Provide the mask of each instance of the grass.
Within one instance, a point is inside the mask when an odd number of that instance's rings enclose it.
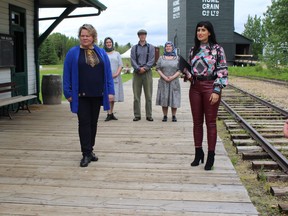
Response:
[[[42,79],[43,75],[61,75],[61,79],[62,79],[63,71],[63,65],[44,65],[40,70],[40,90],[42,87]],[[39,97],[41,101],[43,101],[42,98],[42,92],[40,91]],[[62,95],[62,101],[65,100],[66,100],[63,94]]]
[[[239,67],[230,67],[228,68],[229,72],[229,75],[242,76],[258,77],[261,78],[274,79],[286,81],[288,81],[288,74],[287,70],[284,70],[281,72],[268,69],[263,65],[260,64],[255,66]]]
[[[43,75],[50,75],[52,74],[57,75],[61,75],[62,78],[63,72],[63,65],[43,65],[41,69],[40,70],[40,85],[42,85],[42,79]],[[132,79],[133,75],[134,74],[130,73],[128,74],[123,74],[121,75],[123,83],[124,82],[126,82]],[[159,77],[159,75],[155,70],[155,68],[152,69],[153,77],[155,78]],[[42,94],[40,91],[40,99],[42,102]],[[63,94],[62,97],[62,102],[64,99],[64,101],[66,100]],[[125,65],[124,61],[123,64]],[[128,64],[128,63],[129,62],[125,63]],[[40,88],[41,90],[41,87]]]
[[[240,67],[232,67],[232,66],[228,68],[230,77],[231,76],[243,76],[258,77],[262,78],[275,79],[279,80],[288,81],[288,72],[278,72],[272,71],[259,64],[259,65],[254,66]],[[61,75],[62,78],[63,72],[63,65],[44,65],[40,71],[40,85],[42,82],[42,76],[45,75],[54,74]],[[127,82],[133,78],[133,73],[128,73],[130,74],[121,74],[123,82]],[[153,67],[152,71],[153,73],[153,77],[158,79],[159,75],[156,71],[155,67]],[[130,66],[130,61],[127,59],[123,59],[123,65],[128,65],[129,68]],[[42,102],[42,95],[40,91],[40,99]],[[63,94],[62,99],[62,100],[66,100]]]
[[[227,131],[223,122],[218,120],[217,124],[217,128],[218,134],[222,140],[224,144],[226,150],[233,165],[243,184],[247,190],[250,198],[252,202],[261,216],[275,216],[286,215],[280,213],[278,207],[278,203],[281,202],[280,198],[275,197],[270,194],[269,190],[271,186],[277,184],[277,182],[273,183],[274,182],[267,182],[265,178],[265,172],[262,170],[259,171],[261,178],[259,181],[257,178],[257,172],[251,169],[251,161],[243,161],[240,154],[236,154],[236,150],[230,138],[230,134]]]
[[[288,81],[288,72],[278,72],[272,71],[259,64],[259,65],[254,66],[240,67],[232,67],[232,66],[228,68],[230,77],[231,76],[243,76],[258,77],[262,78],[275,79],[279,80]],[[63,72],[63,65],[44,65],[40,71],[40,85],[42,82],[42,76],[45,75],[54,74],[61,75],[62,78]],[[126,82],[132,79],[133,75],[134,74],[131,73],[127,74],[121,74],[123,82]],[[158,79],[159,75],[156,71],[155,67],[153,67],[152,71],[153,73],[153,77]],[[123,65],[126,66],[130,67],[130,63],[129,59],[123,59]],[[40,99],[42,102],[42,95],[40,91]],[[66,100],[63,94],[62,99],[62,100]]]

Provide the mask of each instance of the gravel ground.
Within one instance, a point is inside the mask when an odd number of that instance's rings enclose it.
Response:
[[[229,83],[233,85],[249,92],[266,100],[267,99],[274,104],[288,111],[288,85],[284,86],[256,80],[252,79],[237,77],[233,77],[231,76],[227,79],[229,79]]]
[[[278,207],[278,203],[287,203],[287,197],[272,197],[267,189],[273,186],[279,186],[279,182],[273,182],[259,181],[257,178],[257,171],[251,171],[251,161],[243,161],[241,155],[237,154],[231,140],[230,134],[228,134],[224,125],[218,124],[219,128],[218,133],[221,138],[222,139],[229,156],[242,182],[246,188],[249,194],[250,198],[257,210],[261,216],[283,216],[288,214],[284,213],[280,213]],[[279,85],[266,82],[246,78],[229,76],[229,83],[264,99],[268,100],[274,104],[288,111],[288,86]],[[287,186],[287,181],[283,186],[283,187]]]

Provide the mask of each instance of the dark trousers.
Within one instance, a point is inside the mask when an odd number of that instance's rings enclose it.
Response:
[[[78,116],[78,129],[81,147],[82,155],[86,156],[90,155],[93,150],[94,144],[95,146],[95,141],[97,130],[97,125],[99,116],[100,108],[102,104],[102,97],[79,97]]]
[[[209,81],[195,81],[195,83],[191,85],[189,93],[190,104],[193,118],[193,131],[194,137],[195,147],[202,147],[203,137],[203,130],[204,116],[205,118],[207,131],[208,151],[215,151],[215,149],[217,138],[217,129],[216,122],[217,114],[221,98],[219,98],[217,104],[211,105],[209,99],[213,91],[213,86],[214,80]]]

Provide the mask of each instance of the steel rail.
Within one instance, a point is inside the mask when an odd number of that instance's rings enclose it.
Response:
[[[275,84],[286,86],[288,85],[288,80],[286,81],[284,80],[270,79],[258,77],[244,76],[234,75],[232,76],[237,77],[249,79],[251,80],[252,79],[261,81]]]
[[[235,119],[250,135],[253,138],[258,142],[261,146],[278,165],[282,168],[285,173],[288,173],[288,161],[285,156],[284,156],[272,145],[260,134],[243,118],[232,108],[222,99],[221,98],[221,103],[224,107]]]
[[[288,111],[282,109],[269,102],[262,99],[242,89],[231,84],[229,84],[229,87],[231,87],[238,90],[243,93],[247,95],[248,95],[262,104],[280,113],[285,117],[283,118],[288,118]]]

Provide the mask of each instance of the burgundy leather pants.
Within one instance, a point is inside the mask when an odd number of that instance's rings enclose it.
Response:
[[[221,98],[219,98],[218,102],[211,106],[209,99],[213,91],[213,86],[214,80],[204,81],[196,81],[190,87],[189,95],[190,103],[193,119],[193,129],[195,148],[202,147],[203,137],[203,130],[204,116],[207,130],[208,151],[215,151],[215,149],[217,138],[217,128],[216,124],[217,114]]]

